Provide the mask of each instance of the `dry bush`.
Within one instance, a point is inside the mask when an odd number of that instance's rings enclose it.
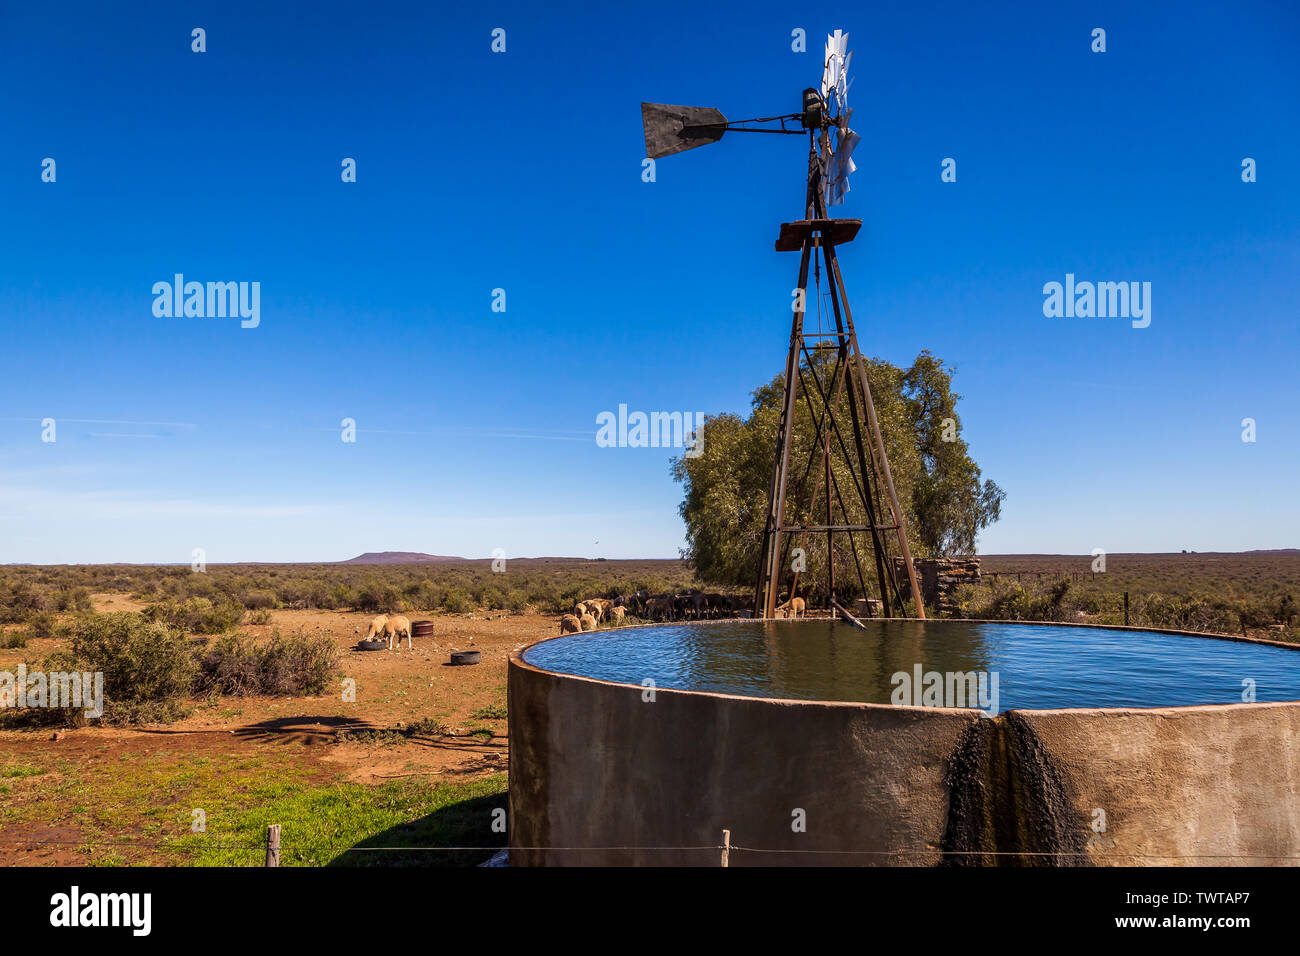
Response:
[[[244,615],[244,606],[230,601],[214,601],[204,597],[194,597],[182,602],[168,602],[149,606],[142,613],[146,620],[163,622],[191,634],[220,634],[232,630],[240,624]]]
[[[322,693],[339,670],[338,652],[334,641],[325,633],[310,635],[299,633],[284,638],[278,631],[262,644],[242,633],[222,637],[201,652],[198,658],[199,672],[197,686],[201,693],[218,693],[235,696],[283,696],[316,695]]]

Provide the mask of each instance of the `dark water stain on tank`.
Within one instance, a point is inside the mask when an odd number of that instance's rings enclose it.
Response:
[[[1086,866],[1087,823],[1073,808],[1058,773],[1036,735],[1019,716],[1013,713],[978,722],[968,729],[952,758],[945,782],[949,793],[949,814],[941,847],[946,866]]]

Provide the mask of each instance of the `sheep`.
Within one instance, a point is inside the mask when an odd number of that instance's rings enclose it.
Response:
[[[697,619],[703,618],[707,605],[706,597],[697,590],[692,590],[680,598],[684,618],[688,616]]]
[[[382,638],[385,626],[389,619],[388,614],[382,614],[373,618],[370,624],[365,640],[370,641],[378,638]]]
[[[588,613],[587,605],[583,602],[578,602],[575,606],[572,612],[574,616],[581,618],[582,615]]]
[[[623,622],[625,614],[625,607],[621,605],[614,605],[610,610],[611,617],[615,622],[620,624]]]
[[[642,589],[635,592],[622,595],[614,601],[616,605],[622,605],[635,616],[644,617],[649,596],[648,591]]]
[[[382,629],[388,642],[388,649],[392,651],[395,636],[399,652],[402,636],[406,637],[409,649],[413,650],[413,645],[410,622],[406,617],[400,615],[388,616]]]
[[[666,619],[671,620],[675,618],[675,599],[670,593],[648,598],[646,602],[646,614],[653,619]]]
[[[560,630],[561,634],[576,633],[582,629],[580,619],[572,614],[564,614],[560,621]]]
[[[591,630],[592,631],[597,630],[598,625],[594,617],[590,613],[586,613],[581,616],[580,620],[581,626],[583,631]]]
[[[613,605],[613,602],[607,599],[599,598],[588,599],[585,603],[588,610],[596,620],[598,624],[601,622]]]
[[[791,617],[796,618],[805,614],[805,602],[803,598],[799,597],[793,597],[777,607],[776,610],[781,613],[781,617]]]

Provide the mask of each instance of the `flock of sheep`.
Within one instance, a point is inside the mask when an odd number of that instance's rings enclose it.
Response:
[[[692,620],[726,617],[753,617],[753,597],[736,597],[718,593],[708,593],[692,590],[684,594],[666,594],[650,595],[645,589],[633,593],[620,595],[613,599],[593,598],[577,603],[571,613],[563,615],[560,621],[560,634],[597,630],[606,619],[614,626],[622,624],[628,612],[640,619],[659,621]],[[779,617],[802,617],[805,613],[805,600],[794,596],[776,609]]]
[[[593,598],[576,604],[572,613],[563,615],[560,622],[561,634],[597,630],[606,619],[614,626],[622,624],[629,611],[638,618],[659,621],[692,620],[725,617],[752,617],[752,598],[734,597],[718,593],[705,593],[694,590],[681,594],[649,595],[647,591],[641,590],[630,594],[620,595],[613,599]],[[388,649],[392,651],[395,639],[399,651],[402,637],[406,638],[409,650],[413,650],[410,620],[404,616],[381,614],[371,620],[365,641],[387,640]],[[802,617],[805,613],[805,600],[794,596],[776,609],[779,617]]]

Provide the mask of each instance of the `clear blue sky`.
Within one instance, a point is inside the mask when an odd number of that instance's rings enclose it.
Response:
[[[1300,13],[1294,3],[969,3],[364,4],[152,3],[3,4],[0,13],[0,318],[0,562],[185,561],[201,546],[211,561],[343,559],[364,550],[671,557],[683,541],[667,450],[597,448],[595,415],[616,408],[746,412],[751,389],[781,369],[797,256],[772,252],[778,222],[800,217],[806,144],[799,138],[743,136],[659,162],[657,183],[641,182],[640,100],[717,106],[734,118],[796,111],[800,89],[817,83],[825,33],[850,31],[858,170],[844,214],[866,222],[841,257],[864,349],[902,365],[926,347],[957,367],[964,435],[985,472],[1008,492],[1003,520],[980,538],[983,552],[1222,550],[1299,546]],[[1152,323],[1044,317],[1042,286],[1069,273],[1081,279],[1152,282]],[[152,284],[181,272],[190,280],[261,282],[261,321],[154,317]],[[957,159],[958,182],[940,183],[942,158]],[[342,158],[358,160],[358,182],[340,182]],[[1258,160],[1258,183],[1241,182],[1242,158]],[[191,28],[207,30],[207,53],[191,53]],[[809,53],[790,51],[793,28],[807,30]],[[1092,28],[1107,30],[1107,53],[1090,52]],[[342,418],[357,420],[357,443],[340,441]],[[57,160],[57,182],[41,183],[42,158]],[[57,442],[39,441],[44,417],[57,420]],[[1258,442],[1241,442],[1244,417],[1257,419]],[[507,53],[490,52],[494,27],[506,29]],[[506,289],[507,312],[491,311],[492,289]]]

